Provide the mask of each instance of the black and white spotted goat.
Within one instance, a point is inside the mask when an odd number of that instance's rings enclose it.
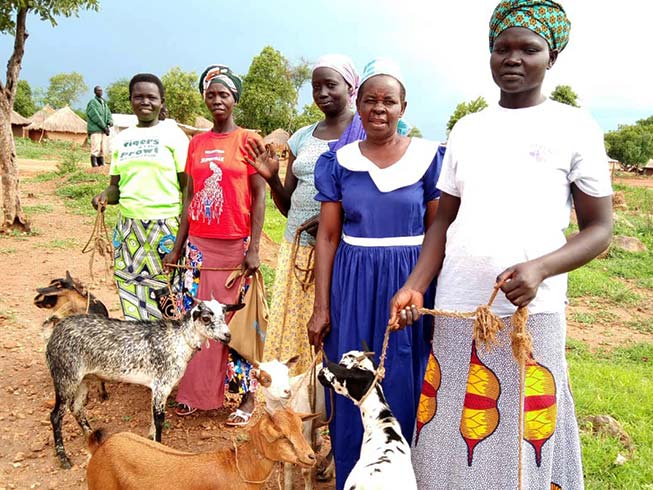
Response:
[[[167,397],[182,376],[193,354],[209,339],[229,343],[231,335],[225,320],[225,313],[239,309],[244,305],[223,305],[214,300],[197,303],[179,320],[127,321],[91,315],[81,315],[65,318],[54,328],[46,349],[46,358],[54,384],[55,394],[55,405],[50,416],[53,429],[56,453],[63,468],[71,468],[71,463],[65,452],[61,430],[62,420],[67,405],[86,436],[92,431],[84,412],[89,377],[138,384],[149,387],[152,391],[152,423],[149,436],[160,443]]]
[[[364,429],[364,433],[360,456],[358,461],[347,478],[344,486],[344,490],[396,489],[409,490],[417,488],[415,476],[411,462],[409,445],[402,434],[399,423],[392,413],[383,393],[381,385],[376,382],[376,369],[374,364],[364,351],[350,351],[342,355],[339,365],[331,362],[319,372],[319,380],[326,388],[332,388],[339,394],[351,399],[360,408]]]

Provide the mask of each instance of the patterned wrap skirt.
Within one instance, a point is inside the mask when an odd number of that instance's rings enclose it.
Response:
[[[134,320],[145,320],[162,317],[153,292],[167,286],[167,274],[163,273],[162,259],[172,249],[179,226],[179,218],[147,220],[132,219],[119,216],[113,233],[114,259],[114,277],[117,284],[121,306],[125,319]]]
[[[509,318],[504,319],[506,326],[498,336],[499,344],[489,350],[472,342],[472,321],[466,320],[436,317],[432,350],[426,369],[418,410],[415,435],[412,448],[412,457],[419,489],[518,489],[520,448],[523,489],[541,490],[558,489],[568,490],[584,488],[580,444],[573,400],[569,385],[565,353],[566,324],[564,314],[547,313],[531,315],[526,325],[533,338],[533,359],[525,368],[523,429],[520,441],[520,370],[511,352],[510,339],[511,326]]]
[[[295,273],[295,262],[303,268],[308,268],[309,260],[313,252],[314,246],[299,246],[293,264],[292,257],[292,243],[283,239],[279,251],[275,279],[272,292],[269,321],[264,352],[264,361],[276,359],[284,361],[296,355],[301,356],[298,362],[291,371],[291,375],[296,375],[305,372],[311,364],[312,354],[307,333],[307,326],[313,311],[315,284],[303,286]]]
[[[256,382],[249,374],[252,367],[245,359],[222,343],[210,340],[208,349],[204,348],[194,354],[180,382],[176,398],[177,402],[202,410],[218,409],[224,405],[225,384],[233,393],[243,393],[256,390]],[[183,280],[183,309],[189,309],[193,299],[208,300],[212,297],[224,304],[237,303],[240,294],[239,283],[228,289],[225,284],[231,272],[242,264],[249,241],[248,239],[217,239],[194,237],[190,236],[186,246],[186,263],[194,267],[208,267],[226,269],[217,271],[189,269],[185,272]],[[227,317],[227,324],[233,313]]]

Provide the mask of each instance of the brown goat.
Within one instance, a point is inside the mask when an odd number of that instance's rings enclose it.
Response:
[[[89,490],[172,489],[176,490],[191,489],[249,490],[260,489],[271,475],[276,463],[282,461],[309,467],[315,464],[315,455],[302,433],[302,421],[311,419],[317,415],[297,414],[288,409],[281,409],[272,414],[263,413],[259,421],[248,430],[249,439],[236,448],[230,447],[208,453],[189,453],[175,450],[150,440],[128,432],[117,433],[104,441],[102,431],[97,429],[90,435],[88,443],[92,455],[87,468],[87,482]]]

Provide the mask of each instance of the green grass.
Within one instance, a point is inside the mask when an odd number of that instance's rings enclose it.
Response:
[[[74,143],[45,140],[41,142],[34,142],[27,138],[15,138],[17,157],[25,159],[50,160],[62,160],[66,153],[73,152],[77,161],[84,161],[88,159],[89,153],[88,147],[84,146],[80,146]]]
[[[570,315],[571,319],[576,322],[583,324],[589,324],[589,325],[597,323],[597,316],[590,313],[579,312],[575,312]]]
[[[75,239],[65,238],[67,239],[55,239],[46,243],[37,244],[36,247],[40,248],[49,249],[62,249],[60,250],[73,249],[80,247],[78,243]]]
[[[264,226],[264,231],[271,239],[277,243],[281,243],[286,225],[286,219],[278,210],[268,192],[266,199],[266,206]]]
[[[596,260],[574,271],[569,274],[569,289],[568,293],[571,298],[588,297],[599,297],[619,304],[634,305],[641,301],[641,296],[631,290],[628,286],[616,279],[609,273],[605,264],[608,260]]]
[[[653,318],[637,318],[639,319],[632,320],[626,323],[625,326],[634,330],[644,333],[653,333]]]
[[[53,209],[51,205],[44,204],[35,205],[31,206],[29,205],[23,206],[23,210],[27,215],[42,214],[47,214],[52,213]]]
[[[0,248],[0,255],[8,255],[13,254],[17,252],[17,249],[9,247],[10,248],[6,248],[2,247],[4,248]]]
[[[591,353],[585,344],[577,341],[569,341],[567,355],[572,386],[579,420],[591,415],[605,414],[614,417],[633,439],[636,449],[631,459],[621,466],[615,465],[614,461],[619,453],[628,456],[620,441],[613,437],[582,431],[581,438],[587,489],[606,490],[626,490],[644,488],[653,481],[653,432],[650,425],[652,412],[653,388],[653,344],[643,344],[617,349],[610,353],[605,352]]]

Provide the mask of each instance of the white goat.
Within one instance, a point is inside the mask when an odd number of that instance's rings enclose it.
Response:
[[[375,384],[376,368],[364,351],[350,351],[343,355],[339,364],[329,362],[319,373],[319,380],[326,387],[332,388],[339,394],[351,399],[360,408],[364,430],[364,435],[359,459],[346,480],[344,488],[348,490],[366,490],[397,489],[408,490],[417,489],[415,476],[411,461],[409,445],[403,436],[398,422],[385,399],[381,385]]]
[[[272,413],[281,408],[288,408],[301,413],[314,413],[319,416],[315,419],[304,422],[303,434],[307,441],[312,442],[314,435],[317,442],[319,438],[318,429],[326,424],[326,411],[324,395],[324,390],[317,380],[317,373],[319,369],[314,370],[315,379],[310,381],[312,370],[290,378],[289,371],[298,361],[299,355],[284,361],[274,360],[260,363],[254,373],[258,380],[266,403],[266,412]],[[318,471],[317,479],[326,480],[333,478],[333,462],[331,461],[326,467]],[[292,490],[292,465],[287,462],[284,467],[285,490]],[[312,490],[311,468],[302,468],[305,490]],[[314,395],[312,389],[316,390]],[[315,402],[313,407],[313,397]],[[319,442],[314,445],[319,446]]]

